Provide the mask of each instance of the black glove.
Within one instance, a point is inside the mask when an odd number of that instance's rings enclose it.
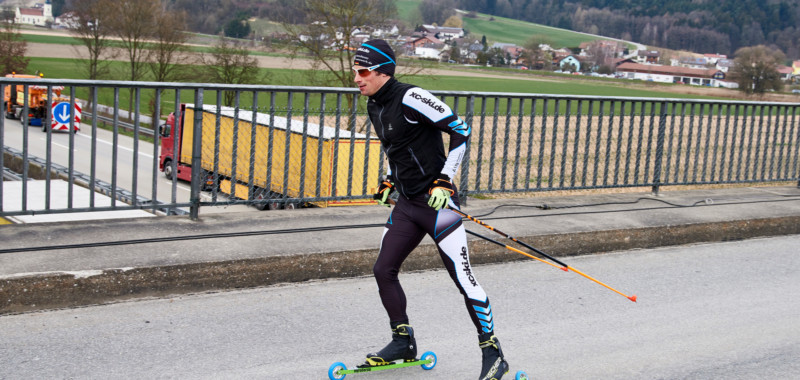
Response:
[[[391,175],[387,175],[384,180],[380,183],[377,192],[373,196],[374,199],[378,201],[378,204],[384,206],[391,207],[388,201],[391,193],[395,191],[394,186],[393,179]]]

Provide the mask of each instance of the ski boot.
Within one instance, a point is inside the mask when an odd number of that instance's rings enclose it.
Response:
[[[484,333],[479,336],[479,345],[482,351],[482,368],[479,380],[500,380],[509,370],[509,365],[505,360],[498,339],[491,333]]]
[[[407,362],[416,360],[417,348],[413,330],[411,326],[407,324],[401,324],[392,324],[392,341],[385,347],[377,353],[373,353],[367,354],[366,362],[358,367],[363,368],[392,364],[396,361],[401,359]]]

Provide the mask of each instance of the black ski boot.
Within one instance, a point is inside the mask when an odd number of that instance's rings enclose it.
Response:
[[[377,353],[373,353],[367,354],[366,363],[357,367],[361,368],[391,364],[398,360],[411,361],[416,359],[417,349],[413,330],[411,326],[407,324],[393,324],[392,329],[392,341],[385,347]]]
[[[509,365],[505,360],[498,339],[490,333],[484,333],[479,336],[479,345],[482,351],[482,368],[479,380],[499,380],[509,371]]]

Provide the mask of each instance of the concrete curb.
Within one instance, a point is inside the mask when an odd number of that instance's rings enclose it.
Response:
[[[111,269],[76,273],[54,272],[15,276],[0,280],[0,315],[63,308],[103,304],[144,297],[160,297],[210,291],[218,291],[321,279],[352,277],[370,275],[377,250],[370,249],[208,262],[123,269]],[[635,249],[708,242],[730,241],[759,237],[800,234],[800,216],[782,217],[584,232],[516,237],[553,256],[562,257]],[[472,265],[520,260],[524,257],[484,240],[470,239]],[[434,244],[423,244],[404,263],[403,271],[411,271],[443,268]]]

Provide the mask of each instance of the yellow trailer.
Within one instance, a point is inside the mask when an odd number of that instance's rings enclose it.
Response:
[[[253,199],[264,199],[276,195],[292,198],[310,198],[342,196],[363,196],[363,199],[313,202],[320,207],[343,205],[374,204],[371,196],[376,190],[379,175],[381,146],[377,136],[368,140],[366,135],[343,130],[329,127],[257,112],[253,129],[252,111],[242,110],[238,111],[238,125],[234,124],[235,109],[230,107],[220,107],[204,105],[201,110],[186,104],[183,119],[190,126],[196,112],[202,112],[202,168],[211,173],[215,168],[215,157],[218,157],[217,172],[222,177],[219,182],[220,191],[242,199],[251,199],[249,180],[251,161],[255,168],[253,175]],[[181,141],[180,162],[185,165],[191,164],[192,150],[192,128],[185,128]],[[251,153],[251,143],[254,138],[255,144]],[[366,177],[366,192],[363,185]]]

